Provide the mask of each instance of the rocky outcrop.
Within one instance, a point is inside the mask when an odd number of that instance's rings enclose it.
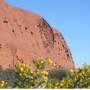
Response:
[[[74,68],[74,64],[71,53],[61,33],[51,27],[42,17],[35,14],[31,12],[28,12],[18,8],[13,7],[7,4],[1,0],[0,3],[0,65],[1,65],[5,68],[13,67],[15,63],[19,60],[23,59],[25,63],[32,65],[32,60],[38,57],[42,57],[46,58],[47,57],[51,57],[54,62],[63,67],[70,69],[70,68]]]

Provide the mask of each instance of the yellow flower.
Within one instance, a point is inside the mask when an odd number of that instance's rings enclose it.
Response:
[[[72,69],[69,71],[72,73],[75,71]]]
[[[0,81],[0,87],[3,87],[5,85],[5,81]]]
[[[59,88],[55,86],[54,89],[58,89]]]
[[[64,84],[62,83],[60,83],[60,85],[62,88]]]
[[[35,73],[38,75],[40,75],[40,72],[38,71]]]
[[[34,71],[30,70],[30,73],[33,74],[33,72]]]
[[[48,72],[46,71],[42,71],[42,74],[47,76],[48,74]]]
[[[26,67],[26,64],[24,63],[21,64],[22,67]]]
[[[65,80],[62,80],[61,83],[65,83]]]
[[[47,70],[45,73],[46,77],[48,74]]]
[[[26,64],[21,62],[18,62],[19,67],[26,67]]]
[[[45,61],[41,60],[41,64],[45,63],[43,62]]]
[[[21,62],[18,62],[18,65],[21,66]]]
[[[22,67],[20,67],[20,71],[23,72],[24,70],[24,68]]]
[[[49,58],[48,60],[48,64],[51,65],[53,64],[53,61]]]
[[[83,72],[82,70],[82,74],[85,74],[84,70]]]
[[[79,75],[81,78],[83,76],[81,72]]]

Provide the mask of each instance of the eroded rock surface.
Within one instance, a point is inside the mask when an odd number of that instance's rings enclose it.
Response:
[[[5,68],[13,67],[16,62],[20,59],[22,59],[28,64],[32,65],[32,60],[40,56],[45,58],[47,57],[51,57],[54,62],[63,67],[70,69],[70,68],[74,68],[74,64],[71,53],[61,33],[51,27],[42,17],[35,14],[31,12],[28,12],[18,8],[13,7],[7,4],[1,0],[0,3],[0,65],[1,65]]]

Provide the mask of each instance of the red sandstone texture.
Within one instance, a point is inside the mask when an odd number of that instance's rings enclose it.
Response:
[[[35,14],[31,12],[28,12],[18,8],[13,7],[9,5],[1,0],[0,3],[0,65],[1,65],[5,68],[13,67],[16,62],[20,59],[23,59],[25,63],[29,64],[27,65],[32,65],[32,60],[38,57],[45,57],[43,58],[51,57],[53,61],[59,65],[60,65],[65,68],[69,69],[74,68],[74,64],[71,53],[61,33],[51,27],[42,17]]]

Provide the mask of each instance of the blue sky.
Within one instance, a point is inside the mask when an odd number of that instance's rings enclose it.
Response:
[[[75,62],[76,67],[81,67],[83,63],[85,63],[90,64],[90,0],[4,0],[7,2],[13,5],[14,6],[22,8],[26,10],[34,12],[45,18],[50,25],[55,28],[59,30],[63,35],[68,45],[69,46],[73,56],[73,58]]]

